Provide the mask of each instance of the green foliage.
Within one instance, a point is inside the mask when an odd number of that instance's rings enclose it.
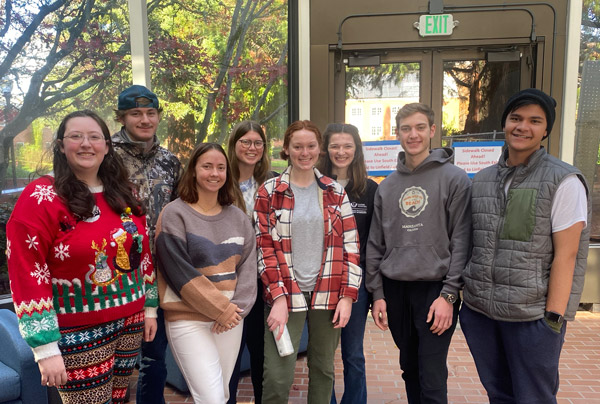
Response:
[[[241,119],[255,119],[265,126],[270,137],[280,137],[287,125],[287,0],[148,0],[148,23],[152,86],[160,98],[165,111],[158,133],[159,138],[182,157],[198,141],[205,139],[224,142],[231,127]],[[0,60],[0,77],[18,83],[12,98],[16,102],[22,102],[10,126],[1,132],[4,137],[14,137],[39,117],[54,131],[63,116],[74,110],[88,108],[97,111],[114,131],[120,127],[114,123],[113,111],[119,93],[132,83],[128,2],[124,0],[48,0],[46,8],[27,7],[24,2],[13,2],[12,11],[5,22],[12,35],[0,35],[0,49],[5,51],[6,59]],[[30,168],[39,151],[39,146],[27,145],[20,151],[26,167]],[[30,38],[24,28],[30,23],[33,34]],[[5,172],[0,162],[0,177]],[[28,79],[29,87],[20,87]]]
[[[417,72],[421,69],[419,63],[388,63],[377,66],[351,67],[346,69],[346,80],[347,98],[360,98],[359,93],[367,91],[378,91],[380,97],[385,86],[399,86],[404,77],[411,72]]]
[[[584,0],[583,2],[581,35],[580,42],[580,75],[582,67],[584,61],[589,60],[598,60],[600,57],[600,0]]]
[[[165,104],[165,116],[169,117],[168,125],[161,125],[158,138],[168,140],[170,149],[180,151],[187,149],[191,133],[195,135],[196,141],[207,140],[224,143],[231,127],[241,119],[255,119],[264,124],[270,136],[282,134],[287,124],[286,108],[287,98],[285,77],[287,73],[287,0],[227,0],[219,1],[193,0],[181,2],[155,0],[149,8],[149,36],[153,39],[150,45],[152,78],[155,84],[154,89]]]

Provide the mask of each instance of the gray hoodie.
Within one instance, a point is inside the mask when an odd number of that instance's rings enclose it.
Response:
[[[457,295],[462,286],[461,274],[469,257],[471,245],[471,216],[470,207],[471,181],[463,170],[452,164],[453,152],[451,148],[433,149],[429,156],[412,171],[405,166],[405,152],[399,152],[397,170],[381,182],[375,195],[374,210],[367,247],[366,272],[366,288],[373,293],[373,300],[384,298],[382,282],[382,275],[390,279],[404,281],[444,281],[443,292]]]

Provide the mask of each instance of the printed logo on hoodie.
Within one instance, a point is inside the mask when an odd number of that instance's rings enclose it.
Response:
[[[425,209],[428,204],[428,196],[426,191],[422,187],[413,186],[405,189],[401,196],[399,200],[399,206],[401,211],[406,217],[413,218],[419,216]]]

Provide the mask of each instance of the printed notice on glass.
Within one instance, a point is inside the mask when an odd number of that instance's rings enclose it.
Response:
[[[386,140],[384,141],[375,141],[363,142],[363,150],[367,171],[369,176],[386,176],[396,170],[397,160],[398,153],[403,150],[398,140]]]
[[[454,163],[457,166],[465,170],[471,179],[478,172],[487,167],[497,163],[501,155],[502,151],[503,141],[493,141],[489,142],[455,142],[453,145],[455,154]]]

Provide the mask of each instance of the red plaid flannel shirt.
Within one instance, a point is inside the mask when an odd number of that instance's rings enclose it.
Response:
[[[302,293],[296,281],[292,259],[291,225],[294,205],[294,198],[289,181],[289,167],[280,176],[266,181],[259,189],[255,203],[254,218],[257,237],[258,261],[258,268],[262,281],[266,288],[265,293],[268,303],[272,304],[275,299],[283,295],[287,298],[288,310],[293,311],[304,311],[308,309]],[[312,295],[311,308],[334,310],[340,298],[349,297],[356,301],[362,274],[359,264],[359,244],[355,221],[348,198],[342,186],[314,169],[322,204],[321,208],[324,221],[324,248],[321,269]]]

